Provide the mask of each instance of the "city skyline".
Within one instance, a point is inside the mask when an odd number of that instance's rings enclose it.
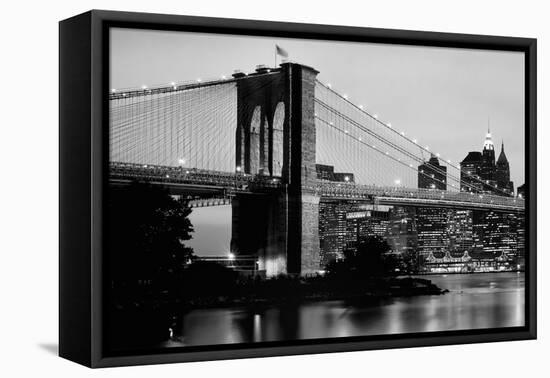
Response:
[[[218,206],[218,207],[202,209],[195,209],[190,217],[197,226],[193,239],[188,242],[191,247],[195,248],[200,255],[209,256],[216,256],[223,255],[218,251],[229,251],[228,247],[231,239],[231,206]],[[418,188],[445,190],[446,186],[442,184],[446,179],[446,167],[442,167],[438,166],[438,161],[433,155],[431,160],[427,160],[425,164],[418,166]],[[338,181],[353,181],[353,172],[346,173],[347,180],[344,179],[344,174],[334,172],[334,167],[318,165],[318,174],[320,178]],[[339,250],[342,251],[345,245],[344,241],[346,238],[342,235],[339,242],[340,244]],[[388,239],[393,247],[396,247],[395,241],[397,236],[393,236]],[[337,233],[346,229],[345,221],[335,233],[338,239]],[[352,212],[357,211],[357,206],[348,206],[347,212]],[[431,211],[420,211],[418,215],[427,214],[434,216]],[[346,215],[346,211],[342,210],[338,210],[343,218],[345,220]],[[495,155],[500,156],[500,150],[495,149]],[[430,179],[429,174],[434,174],[436,179]],[[435,217],[442,217],[441,213],[436,213]],[[443,168],[443,173],[436,171]],[[487,143],[487,133],[485,136],[485,143]],[[469,153],[478,151],[470,151]],[[469,156],[467,155],[464,160]]]

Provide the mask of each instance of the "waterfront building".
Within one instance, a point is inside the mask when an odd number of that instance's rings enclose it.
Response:
[[[516,223],[517,230],[517,240],[516,265],[516,269],[523,270],[525,266],[525,217],[522,215],[517,215],[517,225]]]
[[[474,243],[473,249],[470,255],[474,264],[482,270],[496,270],[511,269],[518,259],[518,218],[524,218],[514,213],[507,213],[492,211],[486,211],[474,210],[473,215]]]

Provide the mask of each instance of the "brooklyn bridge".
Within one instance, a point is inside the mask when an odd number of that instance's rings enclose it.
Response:
[[[190,197],[190,206],[212,206],[232,204],[232,230],[231,251],[237,254],[258,256],[260,267],[270,276],[282,273],[306,274],[318,271],[320,266],[320,208],[322,204],[337,201],[364,204],[373,209],[386,206],[403,206],[427,209],[453,209],[523,216],[526,201],[473,174],[462,171],[459,162],[449,160],[434,147],[420,144],[421,136],[409,135],[406,130],[384,121],[326,83],[319,81],[315,68],[295,63],[283,63],[277,69],[259,65],[252,73],[237,72],[212,80],[198,80],[147,87],[111,90],[110,96],[110,185],[124,185],[137,180],[164,187],[173,194]],[[417,181],[424,176],[433,186],[419,189]],[[418,169],[428,161],[433,162],[426,171]]]

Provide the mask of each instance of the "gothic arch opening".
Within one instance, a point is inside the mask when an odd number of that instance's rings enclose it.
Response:
[[[249,166],[250,168],[248,173],[253,174],[258,174],[260,167],[260,146],[261,112],[261,106],[256,106],[253,111],[252,116],[250,120],[249,130],[250,146],[250,155]]]
[[[282,172],[283,160],[283,153],[284,149],[283,142],[283,133],[285,114],[285,105],[283,102],[279,102],[276,107],[273,117],[273,135],[272,142],[273,140],[272,153],[272,176],[281,176]]]

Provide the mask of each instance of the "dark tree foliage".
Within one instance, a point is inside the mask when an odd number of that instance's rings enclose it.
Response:
[[[183,292],[181,296],[185,298],[215,297],[222,296],[228,296],[234,294],[238,278],[238,273],[215,262],[203,261],[196,261],[188,266],[184,272],[181,288]]]
[[[367,278],[382,277],[394,274],[397,266],[397,262],[392,256],[388,254],[390,247],[386,241],[376,235],[365,239],[358,244],[356,250],[344,250],[344,261],[334,261],[328,264],[327,268],[327,273],[332,276],[336,276],[350,280],[359,280]]]
[[[175,199],[165,190],[142,183],[134,183],[123,187],[110,187],[108,195],[107,242],[110,285],[109,297],[110,301],[109,316],[106,326],[110,344],[114,349],[147,345],[168,339],[177,321],[175,305],[180,291],[181,279],[186,263],[193,258],[193,250],[185,246],[184,242],[190,239],[193,229],[189,217],[191,210],[185,203]]]
[[[193,228],[188,216],[192,211],[184,203],[175,199],[163,189],[142,183],[133,183],[125,187],[114,187],[110,189],[108,199],[108,222],[109,226],[108,237],[108,254],[110,261],[110,274],[113,285],[131,286],[141,284],[157,284],[166,280],[170,275],[180,272],[193,255],[192,249],[185,246],[184,242],[192,237]]]
[[[418,266],[421,266],[423,263],[421,256],[419,256],[415,253],[411,251],[403,252],[402,258],[402,262],[401,267],[403,273],[409,274],[416,274],[418,271]]]

